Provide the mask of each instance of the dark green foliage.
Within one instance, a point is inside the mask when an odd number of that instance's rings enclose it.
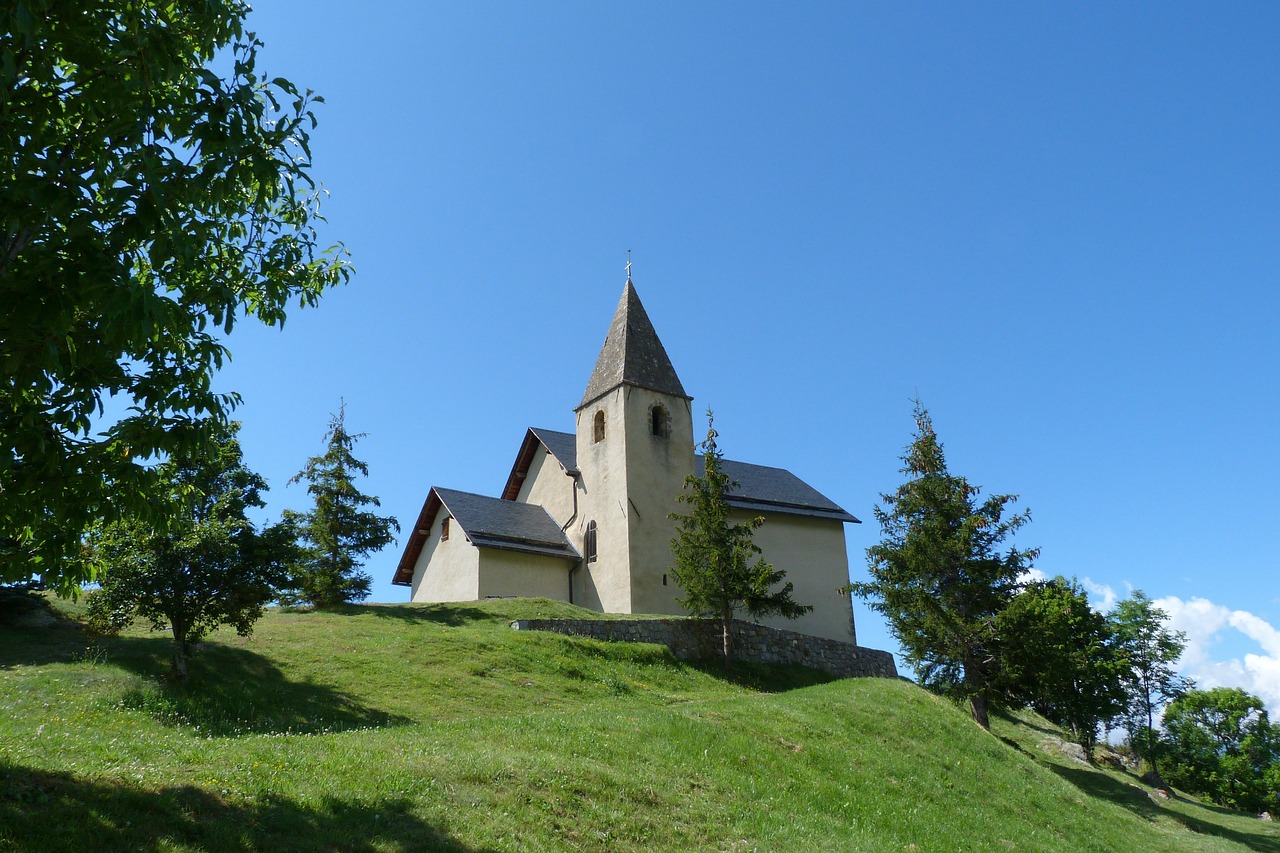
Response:
[[[142,461],[197,452],[212,441],[210,426],[224,421],[238,398],[213,391],[209,380],[228,354],[222,338],[242,315],[280,326],[291,301],[313,306],[325,289],[349,275],[342,248],[320,249],[315,228],[319,191],[309,176],[314,97],[281,78],[267,79],[257,68],[258,41],[243,29],[249,6],[236,0],[88,2],[0,0],[0,367],[0,580],[21,580],[39,573],[65,590],[91,575],[92,564],[72,559],[88,526],[133,516],[163,522],[148,496],[165,484]],[[104,417],[103,403],[114,397],[129,407],[122,417]],[[208,69],[219,54],[228,70],[222,77]]]
[[[678,601],[691,615],[720,619],[722,631],[722,650],[726,661],[733,656],[731,624],[735,612],[742,611],[756,618],[775,614],[794,619],[812,610],[811,606],[797,604],[792,597],[793,583],[784,581],[787,572],[775,568],[761,557],[761,549],[752,542],[752,533],[766,521],[758,516],[739,523],[730,522],[730,508],[725,496],[735,485],[721,469],[722,454],[717,446],[712,413],[708,411],[708,434],[701,446],[704,454],[703,476],[689,475],[685,481],[685,490],[677,499],[690,507],[689,515],[671,514],[677,525],[677,536],[671,542],[674,563],[671,572],[674,581],[684,594]]]
[[[1202,794],[1220,804],[1253,811],[1268,809],[1274,811],[1280,803],[1280,726],[1271,723],[1262,700],[1237,688],[1215,688],[1207,691],[1191,690],[1169,703],[1163,718],[1164,773],[1169,782],[1185,790]]]
[[[360,569],[367,556],[393,542],[400,527],[395,517],[378,515],[362,507],[381,505],[376,497],[364,495],[355,486],[354,477],[368,475],[368,466],[353,455],[354,443],[366,434],[349,434],[345,428],[345,407],[344,403],[332,418],[326,437],[326,450],[322,455],[310,458],[302,470],[290,482],[306,481],[308,492],[314,500],[313,509],[306,513],[285,513],[297,525],[305,547],[298,577],[300,599],[323,609],[362,600],[369,595],[372,578]]]
[[[907,481],[893,493],[880,495],[884,506],[873,510],[882,528],[882,541],[867,550],[871,581],[851,584],[852,592],[868,600],[870,607],[884,615],[907,660],[924,686],[969,703],[974,720],[987,729],[989,701],[1000,694],[1000,664],[995,619],[1019,589],[1019,579],[1039,552],[1035,549],[1000,549],[1005,541],[1030,520],[1029,511],[1005,517],[1006,508],[1017,500],[1015,495],[994,495],[977,504],[978,488],[948,471],[942,449],[927,411],[917,400],[914,413],[918,432],[903,458]]]
[[[292,528],[284,523],[257,530],[247,517],[248,508],[265,506],[259,494],[267,489],[264,480],[244,466],[237,437],[238,423],[216,429],[213,448],[201,456],[175,457],[157,467],[157,479],[166,489],[152,498],[166,505],[167,529],[156,529],[145,520],[121,519],[93,531],[88,546],[102,566],[99,589],[90,595],[89,616],[101,627],[119,631],[138,617],[148,621],[153,630],[169,629],[173,636],[173,673],[180,679],[187,675],[187,659],[204,636],[219,625],[231,625],[241,636],[248,635],[267,604],[289,583],[291,564],[296,555]]]
[[[1057,578],[1031,584],[1016,596],[996,618],[1002,649],[1003,674],[1008,697],[1028,704],[1051,721],[1068,729],[1091,760],[1100,727],[1124,709],[1125,692],[1121,683],[1128,666],[1107,618],[1090,608],[1086,593],[1076,582]]]
[[[1158,712],[1169,701],[1181,695],[1192,686],[1192,682],[1176,673],[1173,667],[1185,648],[1185,635],[1180,632],[1172,632],[1165,627],[1166,615],[1140,590],[1135,590],[1129,597],[1119,602],[1107,617],[1129,664],[1122,681],[1126,691],[1126,705],[1116,722],[1126,730],[1131,748],[1157,770],[1160,742],[1154,727]]]

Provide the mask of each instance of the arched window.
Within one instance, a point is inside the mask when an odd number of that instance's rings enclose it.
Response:
[[[587,525],[584,542],[584,549],[586,562],[591,563],[597,561],[597,526],[595,520],[590,520]]]
[[[660,404],[656,404],[650,409],[651,417],[651,434],[657,437],[666,438],[670,436],[670,415],[666,408]]]
[[[605,436],[605,412],[599,409],[595,414],[594,418],[593,437],[593,441],[597,443],[603,441]]]

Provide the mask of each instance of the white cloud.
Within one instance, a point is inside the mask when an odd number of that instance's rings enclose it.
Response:
[[[1018,582],[1024,584],[1029,584],[1035,582],[1040,582],[1048,580],[1048,576],[1041,570],[1034,568],[1029,568],[1021,573],[1018,578]]]
[[[1087,592],[1093,609],[1101,613],[1106,613],[1113,609],[1118,599],[1118,595],[1113,587],[1095,582],[1089,577],[1085,577],[1080,582]]]
[[[1182,673],[1195,679],[1197,686],[1203,689],[1221,686],[1241,688],[1263,699],[1272,714],[1280,718],[1280,631],[1260,617],[1243,610],[1233,610],[1198,597],[1185,601],[1175,596],[1156,599],[1153,603],[1167,614],[1169,628],[1186,633],[1186,648],[1178,664]],[[1228,631],[1234,631],[1258,644],[1261,653],[1248,652],[1237,658],[1218,659],[1214,651]]]

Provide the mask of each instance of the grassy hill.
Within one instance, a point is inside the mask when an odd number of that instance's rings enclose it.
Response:
[[[193,662],[191,686],[178,692],[160,687],[168,655],[167,636],[138,631],[113,639],[86,634],[72,618],[0,612],[0,756],[0,850],[478,850],[1237,851],[1280,851],[1278,825],[1180,799],[1160,801],[1122,772],[1089,768],[1062,754],[1058,733],[1034,716],[997,720],[992,735],[977,729],[963,712],[904,681],[828,681],[820,673],[794,668],[742,667],[730,675],[677,662],[663,647],[598,642],[508,629],[510,619],[583,614],[569,605],[545,601],[503,601],[460,606],[354,606],[338,614],[271,612],[248,640],[219,633]]]

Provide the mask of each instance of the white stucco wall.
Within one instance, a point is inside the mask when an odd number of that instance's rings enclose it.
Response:
[[[548,453],[545,447],[539,445],[517,497],[516,501],[542,506],[561,527],[573,517],[575,480],[567,474],[555,458]]]
[[[495,596],[508,597],[543,597],[558,600],[568,600],[568,571],[572,563],[562,558],[491,548],[480,549],[479,572],[479,597]]]
[[[433,522],[432,528],[415,565],[411,591],[411,602],[473,601],[479,598],[479,551],[468,540],[456,521],[451,523],[449,540],[440,541],[443,520],[450,517],[443,507]]]
[[[576,413],[577,464],[582,474],[579,495],[579,516],[568,532],[575,546],[586,556],[584,541],[587,524],[594,519],[597,525],[598,561],[584,564],[575,574],[574,602],[583,606],[618,613],[632,613],[631,588],[628,553],[628,528],[626,444],[623,411],[625,386],[620,386]],[[597,411],[605,412],[605,436],[601,442],[594,441],[593,422]]]
[[[766,522],[754,532],[753,540],[762,550],[765,559],[787,573],[786,580],[794,584],[793,597],[798,604],[814,606],[813,611],[796,620],[774,617],[758,620],[762,624],[850,643],[855,643],[850,596],[836,591],[849,581],[844,523],[837,521],[765,512]],[[744,512],[731,514],[731,521],[740,522],[748,517]]]
[[[664,586],[661,579],[671,565],[670,543],[677,529],[669,514],[688,510],[677,499],[694,464],[691,404],[688,400],[634,387],[624,395],[626,423],[627,484],[630,510],[628,533],[628,543],[632,568],[631,589],[632,613],[683,613],[675,599],[678,589],[670,582]],[[670,436],[664,437],[652,435],[651,411],[656,404],[665,407],[670,417]]]

